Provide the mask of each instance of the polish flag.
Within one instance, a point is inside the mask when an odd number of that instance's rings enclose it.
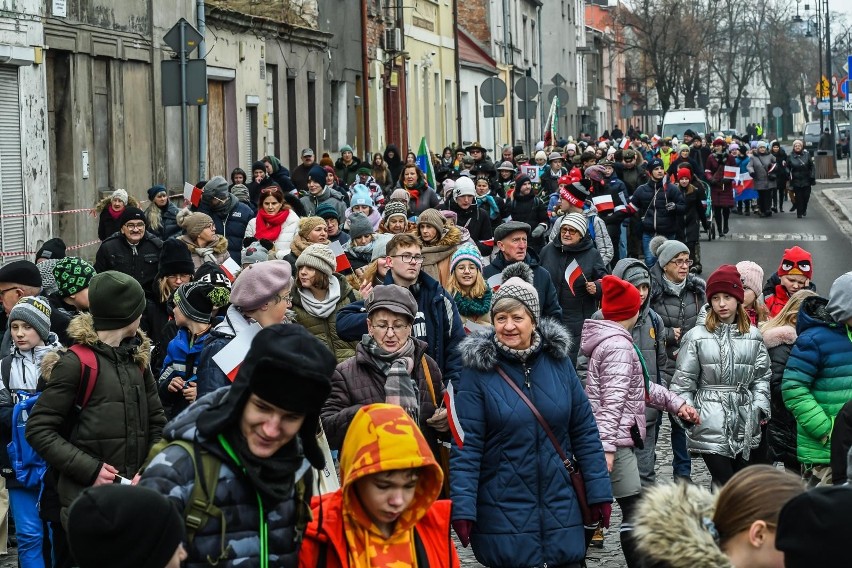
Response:
[[[226,375],[232,383],[235,379],[240,367],[246,356],[253,340],[261,328],[260,324],[254,323],[241,331],[218,353],[213,356],[213,360]]]
[[[592,201],[596,208],[599,213],[610,211],[614,209],[614,204],[613,199],[611,195],[607,194],[608,195],[601,195],[593,197]]]
[[[448,423],[456,444],[460,449],[463,448],[464,438],[464,432],[457,416],[454,399],[454,389],[453,384],[450,380],[444,395],[444,403],[448,416]]]
[[[231,282],[233,282],[241,270],[241,266],[237,263],[233,259],[229,257],[225,262],[220,265],[220,267]]]
[[[498,272],[498,273],[487,279],[487,285],[494,291],[498,290],[502,282],[502,273]]]
[[[475,333],[479,331],[489,331],[493,327],[475,323],[471,321],[466,321],[463,326],[467,334]]]
[[[737,178],[740,172],[739,167],[733,166],[724,166],[724,179],[728,179],[733,180]]]
[[[565,278],[567,282],[572,293],[576,296],[576,294],[574,290],[574,286],[578,278],[583,275],[582,269],[579,265],[576,260],[572,260],[566,269],[565,274]]]
[[[629,137],[624,137],[619,144],[619,147],[623,150],[628,149],[631,143],[631,141]]]
[[[493,247],[495,243],[494,237],[490,239],[478,241],[483,245],[485,246],[489,246]]]
[[[352,269],[351,264],[344,251],[341,244],[337,241],[331,241],[329,247],[335,255],[336,259],[336,267],[335,272],[342,274],[348,274],[352,273]]]
[[[199,188],[187,182],[185,182],[183,195],[186,201],[190,203],[195,207],[199,206],[201,200],[202,194],[202,190]]]

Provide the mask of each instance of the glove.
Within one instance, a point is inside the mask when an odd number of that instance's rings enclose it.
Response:
[[[451,521],[451,524],[457,535],[463,547],[468,548],[470,541],[470,535],[474,521],[463,519]],[[611,513],[611,506],[610,511]]]
[[[589,506],[593,522],[600,523],[604,528],[609,528],[612,511],[612,503],[596,503]],[[454,528],[455,524],[453,524]]]
[[[668,202],[665,207],[667,209],[665,210],[671,211],[675,210],[676,206],[676,203],[672,202]]]
[[[542,224],[537,225],[535,229],[532,232],[532,237],[535,238],[540,238],[546,232],[547,228],[546,224],[540,223]]]

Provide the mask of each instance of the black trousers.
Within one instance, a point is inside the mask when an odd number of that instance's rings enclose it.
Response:
[[[796,210],[797,216],[802,216],[807,213],[807,209],[811,194],[811,186],[799,188],[794,188]]]
[[[730,458],[715,454],[703,453],[702,457],[712,477],[712,485],[719,487],[724,486],[735,473],[750,465],[749,461],[743,459],[742,454],[738,454],[736,458]]]
[[[771,206],[772,196],[773,190],[768,189],[764,190],[758,190],[758,208],[761,213],[765,215],[771,213]]]

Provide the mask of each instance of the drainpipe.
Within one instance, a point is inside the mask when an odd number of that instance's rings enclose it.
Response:
[[[455,92],[456,120],[456,135],[459,144],[462,145],[462,127],[461,104],[460,65],[459,48],[458,13],[458,0],[453,0],[453,22],[455,58],[454,59],[456,80],[455,83],[456,87]]]
[[[371,146],[369,98],[369,74],[370,76],[369,64],[367,38],[367,24],[368,20],[367,11],[367,0],[361,0],[360,4],[361,14],[361,48],[363,76],[362,81],[362,108],[364,127],[364,147],[362,150],[364,156],[369,158]]]
[[[199,158],[198,180],[207,180],[207,159],[208,131],[208,106],[205,104],[199,106],[199,142],[198,146],[199,152]],[[196,6],[197,28],[202,38],[198,47],[198,57],[202,60],[206,55],[206,47],[205,34],[206,30],[205,11],[205,0],[196,0]]]

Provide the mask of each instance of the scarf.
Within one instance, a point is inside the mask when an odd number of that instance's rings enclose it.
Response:
[[[420,197],[420,193],[424,188],[426,184],[423,179],[418,179],[413,187],[404,187],[414,201],[416,206]]]
[[[680,284],[672,282],[663,272],[663,280],[664,285],[670,292],[679,297],[681,296],[686,285],[688,277],[684,279]]]
[[[523,363],[540,348],[541,338],[539,332],[534,330],[531,343],[529,347],[523,350],[517,350],[509,347],[501,343],[497,338],[496,333],[493,337],[493,340],[498,349],[510,357]]]
[[[194,252],[196,254],[202,258],[204,262],[211,262],[218,265],[220,263],[217,261],[215,247],[220,237],[216,234],[216,239],[209,245],[204,247],[198,246],[195,247]]]
[[[403,530],[395,529],[390,538],[386,538],[372,521],[364,509],[359,498],[353,495],[343,512],[344,518],[343,528],[348,550],[348,566],[362,568],[413,568],[417,567],[414,541],[414,527]],[[350,492],[354,493],[354,488],[349,488]]]
[[[463,295],[459,292],[455,292],[454,299],[460,314],[467,317],[476,316],[481,316],[487,313],[490,309],[492,293],[491,289],[487,288],[485,294],[480,298],[474,298]]]
[[[334,312],[341,295],[341,289],[339,280],[332,276],[329,280],[329,288],[325,300],[318,300],[309,289],[301,288],[298,291],[301,297],[303,309],[311,315],[320,319],[327,319]]]
[[[272,456],[267,458],[257,458],[249,449],[246,440],[234,427],[219,435],[219,442],[225,450],[243,470],[260,497],[265,509],[271,510],[282,501],[292,498],[296,480],[296,474],[305,462],[299,437],[297,436]]]
[[[357,258],[367,263],[371,263],[372,254],[375,244],[375,240],[365,245],[358,246],[354,245],[354,241],[348,241],[343,247],[344,251],[351,254]]]
[[[256,220],[255,237],[258,239],[265,239],[274,242],[280,234],[282,225],[288,218],[290,210],[285,208],[273,215],[268,214],[261,208],[258,212]]]
[[[390,354],[380,347],[375,339],[366,333],[362,338],[362,343],[372,361],[386,377],[385,388],[385,403],[401,406],[419,425],[419,391],[416,380],[412,375],[414,364],[415,342],[411,337],[399,351]]]
[[[107,210],[110,216],[113,220],[118,220],[124,211],[125,207],[117,211],[110,205],[111,206],[107,206]]]
[[[493,196],[489,194],[484,195],[476,197],[477,206],[482,207],[487,204],[487,209],[489,213],[489,217],[492,221],[498,219],[500,214],[499,208]]]

